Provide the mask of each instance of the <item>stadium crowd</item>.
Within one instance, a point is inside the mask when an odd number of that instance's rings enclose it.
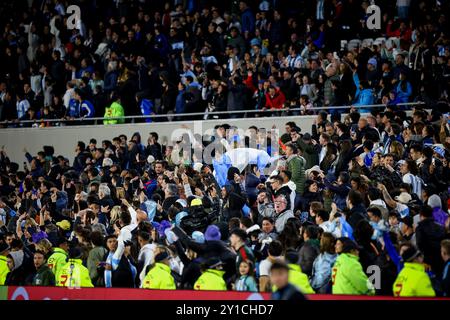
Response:
[[[237,1],[197,0],[122,0],[96,1],[21,0],[1,3],[0,10],[2,33],[0,37],[0,119],[3,127],[29,126],[33,123],[18,124],[19,120],[35,120],[39,126],[60,125],[65,121],[46,122],[41,119],[65,120],[105,116],[104,124],[123,123],[125,114],[149,116],[139,121],[178,120],[177,114],[198,112],[206,115],[183,119],[214,117],[209,112],[226,111],[219,117],[259,116],[263,110],[294,109],[287,114],[313,114],[325,106],[388,104],[423,101],[433,108],[439,101],[448,101],[449,85],[449,26],[446,14],[449,10],[449,1],[376,0],[381,10],[381,29],[370,29],[366,24],[369,1],[353,0],[255,0]],[[76,22],[67,10],[70,5],[79,5],[82,18]],[[351,39],[373,39],[353,45]],[[154,113],[171,116],[152,119]],[[348,46],[341,44],[341,40],[347,40]],[[253,111],[246,113],[235,113],[242,110]],[[264,115],[278,115],[273,111]]]
[[[235,112],[248,109],[247,116],[257,117],[265,110],[292,109],[293,121],[286,123],[283,135],[252,126],[241,136],[231,121],[216,127],[213,135],[186,134],[162,145],[157,132],[150,132],[146,144],[138,131],[131,137],[122,134],[100,142],[93,139],[76,143],[74,161],[68,161],[72,155],[56,155],[52,145],[33,155],[24,150],[24,167],[8,159],[8,149],[0,149],[0,285],[166,289],[224,290],[271,292],[274,299],[303,299],[305,294],[319,293],[396,296],[450,296],[450,230],[449,207],[450,153],[449,78],[448,1],[377,1],[382,13],[382,30],[370,30],[366,25],[368,1],[345,0],[179,1],[28,1],[1,2],[0,7],[2,34],[0,41],[0,118],[2,127],[32,126],[19,120],[36,120],[39,126],[68,125],[67,120],[105,116],[104,124],[124,123],[123,115],[144,115],[147,122],[181,119],[176,114],[202,112],[207,119],[212,111],[227,111],[227,118],[243,116]],[[385,37],[383,41],[342,49],[341,40],[361,39]],[[72,19],[65,11],[71,3],[80,6],[82,16],[73,30],[67,29]],[[300,128],[301,115],[316,115],[313,128]],[[409,111],[399,103],[413,101],[425,102]],[[364,106],[379,103],[384,107],[370,108]],[[340,105],[348,106],[347,110],[331,108]],[[40,119],[59,119],[55,124]],[[208,152],[212,158],[197,156]],[[155,114],[168,116],[154,119]]]
[[[77,143],[72,164],[64,155],[55,156],[53,147],[47,145],[35,156],[24,150],[28,164],[23,168],[8,159],[7,150],[1,150],[0,209],[0,284],[81,287],[118,287],[164,289],[225,290],[272,292],[275,299],[300,299],[304,294],[323,293],[364,295],[425,296],[450,295],[450,220],[449,216],[450,136],[448,116],[416,107],[411,117],[391,106],[374,116],[363,116],[354,110],[342,121],[330,121],[331,115],[321,111],[309,132],[304,132],[293,122],[288,122],[282,135],[251,126],[242,137],[236,129],[226,124],[217,126],[213,135],[200,137],[187,133],[162,146],[156,132],[150,132],[146,146],[138,131],[131,137],[121,135],[98,143],[95,139]],[[211,161],[197,155],[211,151]]]

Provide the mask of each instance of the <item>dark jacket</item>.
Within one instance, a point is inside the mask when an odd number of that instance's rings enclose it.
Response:
[[[236,274],[236,254],[227,247],[225,242],[219,240],[215,240],[207,241],[203,244],[200,244],[192,240],[185,234],[176,232],[176,228],[174,231],[179,238],[186,247],[190,248],[197,253],[199,257],[206,261],[207,260],[212,257],[219,258],[224,264],[224,279],[228,284],[232,281],[232,277]]]
[[[45,264],[44,263],[37,271],[32,281],[32,285],[35,286],[54,286],[55,284],[55,276],[49,267]]]
[[[435,222],[434,218],[426,218],[418,223],[416,230],[416,242],[419,249],[424,255],[424,262],[430,265],[432,270],[435,274],[440,274],[442,270],[442,261],[440,251],[440,243],[445,237],[445,232],[444,227]]]
[[[306,300],[306,297],[293,285],[289,283],[286,287],[279,289],[272,293],[271,299],[274,300],[278,300],[297,301],[302,301]]]
[[[301,248],[299,252],[299,262],[302,272],[308,275],[309,276],[311,276],[312,272],[313,266],[314,261],[316,258],[320,253],[320,245],[318,240],[316,239],[310,239],[305,242]]]
[[[301,208],[302,212],[308,212],[310,207],[310,203],[315,201],[319,202],[323,202],[323,198],[320,192],[317,192],[313,193],[307,190],[306,190],[302,196],[301,199]]]
[[[442,287],[443,295],[447,297],[449,297],[450,295],[450,260],[447,260],[444,266],[444,268],[442,276]]]
[[[133,288],[135,284],[135,280],[130,266],[128,258],[123,255],[122,255],[121,259],[117,268],[117,269],[112,272],[112,287],[127,288]]]
[[[296,143],[303,151],[302,155],[305,159],[306,160],[306,164],[304,168],[306,170],[311,168],[314,166],[319,164],[319,150],[317,149],[319,145],[316,145],[316,146],[311,143],[305,143],[302,139],[298,139]]]
[[[196,281],[202,274],[201,269],[201,264],[204,260],[201,258],[190,259],[185,255],[185,250],[180,240],[179,240],[174,243],[179,257],[184,266],[183,271],[181,275],[180,286],[183,289],[193,289],[194,285]]]
[[[227,106],[227,110],[230,111],[243,110],[247,108],[245,108],[246,96],[246,88],[244,84],[240,84],[234,85],[230,83],[228,94]]]
[[[364,220],[368,220],[367,212],[363,204],[359,204],[350,209],[349,213],[347,216],[347,221],[353,229],[354,231],[359,221]]]

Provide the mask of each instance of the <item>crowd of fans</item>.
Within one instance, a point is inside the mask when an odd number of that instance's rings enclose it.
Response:
[[[0,209],[0,284],[81,287],[119,287],[161,289],[227,290],[273,292],[274,299],[300,299],[304,294],[323,293],[365,295],[423,296],[450,295],[450,221],[449,217],[450,145],[449,116],[434,109],[431,113],[416,106],[411,117],[393,107],[387,107],[374,115],[364,116],[354,110],[341,121],[331,119],[331,114],[320,112],[310,132],[303,132],[295,122],[288,122],[281,136],[251,126],[241,138],[228,124],[216,126],[214,135],[201,137],[187,134],[161,146],[157,132],[150,132],[146,146],[138,132],[131,137],[121,135],[99,143],[95,140],[77,142],[74,161],[70,164],[67,155],[55,155],[52,146],[46,146],[36,155],[24,154],[29,163],[23,168],[8,159],[7,150],[1,150]],[[227,155],[232,150],[267,152],[273,157],[264,167],[252,160],[241,170]],[[205,161],[195,156],[206,149],[214,151],[212,161]],[[278,148],[258,150],[251,146],[273,145],[272,140],[278,141]],[[191,137],[189,150],[179,148]]]
[[[294,109],[285,113],[294,115],[313,114],[325,106],[388,104],[423,101],[431,107],[440,101],[448,101],[450,69],[448,23],[449,1],[377,0],[376,4],[381,8],[381,29],[372,29],[366,26],[368,1],[354,0],[253,0],[237,1],[197,0],[117,0],[101,1],[19,0],[0,4],[0,24],[2,31],[0,38],[0,119],[3,127],[32,126],[31,122],[18,124],[19,120],[35,120],[39,126],[60,125],[71,119],[105,117],[104,124],[123,123],[125,114],[149,116],[139,121],[164,121],[181,119],[176,114],[197,112],[206,115],[182,119],[220,117],[208,113],[225,110],[221,117],[259,116],[263,110]],[[67,10],[70,5],[79,5],[82,20],[75,20]],[[375,39],[353,46],[350,39]],[[151,119],[154,114],[171,114],[167,117]],[[41,119],[62,120],[47,123]],[[341,44],[341,40],[347,40],[348,46]],[[241,110],[250,110],[246,113],[235,113]],[[273,112],[264,115],[278,115]]]

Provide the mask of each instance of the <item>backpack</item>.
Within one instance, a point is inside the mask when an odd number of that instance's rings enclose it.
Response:
[[[198,207],[193,207],[189,208],[189,214],[181,220],[180,226],[187,234],[191,234],[195,231],[199,231],[204,232],[209,224],[210,224],[210,220],[208,215],[201,206],[196,206]]]

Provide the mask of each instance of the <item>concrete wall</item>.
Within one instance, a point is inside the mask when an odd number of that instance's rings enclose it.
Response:
[[[183,127],[193,130],[193,133],[206,134],[210,134],[215,125],[225,123],[232,124],[245,131],[251,125],[270,130],[274,124],[279,131],[284,134],[284,124],[289,121],[294,121],[302,128],[302,132],[310,132],[314,120],[317,116],[292,116],[290,117],[273,117],[220,120],[187,121],[158,123],[139,123],[133,124],[111,125],[106,126],[102,125],[71,126],[63,127],[35,128],[16,128],[0,129],[0,146],[4,145],[7,153],[11,160],[18,163],[21,169],[24,161],[26,161],[23,150],[25,147],[33,156],[42,149],[44,145],[52,145],[55,149],[55,155],[63,155],[67,157],[72,161],[74,156],[74,151],[77,141],[83,141],[87,144],[91,138],[96,138],[99,145],[102,140],[110,140],[114,137],[124,133],[130,139],[134,132],[140,132],[144,145],[146,145],[149,133],[155,131],[160,135],[160,142],[165,143],[172,141],[181,135],[180,129]]]

